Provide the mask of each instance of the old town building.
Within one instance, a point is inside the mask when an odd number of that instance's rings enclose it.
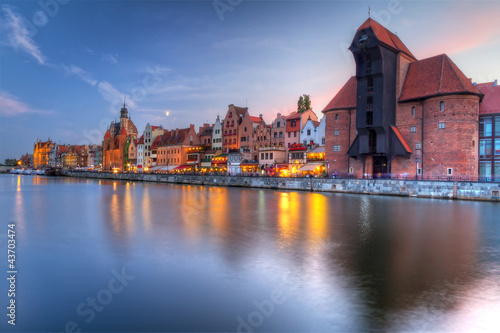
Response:
[[[49,139],[46,141],[41,141],[37,139],[36,143],[34,144],[33,153],[33,165],[35,168],[49,166],[55,166],[56,162],[57,144]]]
[[[271,125],[271,134],[270,145],[276,147],[285,147],[286,123],[285,118],[287,117],[282,116],[281,113],[277,113],[276,117],[273,121]]]
[[[110,128],[107,130],[103,140],[103,170],[110,170],[114,169],[120,171],[124,170],[125,164],[125,157],[126,153],[125,149],[128,137],[133,138],[137,138],[137,128],[129,117],[127,108],[124,104],[120,112],[120,122],[115,122],[111,123]]]

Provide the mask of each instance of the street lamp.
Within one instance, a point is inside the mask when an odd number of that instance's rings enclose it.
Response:
[[[329,161],[327,158],[326,162],[327,168],[327,177],[329,174]]]

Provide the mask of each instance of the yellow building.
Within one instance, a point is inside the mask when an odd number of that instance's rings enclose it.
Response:
[[[55,156],[56,144],[50,140],[50,137],[47,141],[43,142],[39,140],[34,144],[33,157],[33,166],[36,168],[40,166],[54,166],[55,160]]]

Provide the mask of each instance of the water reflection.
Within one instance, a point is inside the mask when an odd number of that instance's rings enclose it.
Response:
[[[372,330],[390,331],[469,330],[495,328],[496,313],[500,310],[500,242],[497,206],[490,204],[435,200],[240,189],[234,188],[135,183],[103,180],[41,179],[20,177],[5,178],[2,206],[8,217],[25,226],[18,237],[31,240],[23,243],[26,258],[37,258],[23,263],[26,276],[38,276],[39,265],[50,267],[59,262],[71,262],[83,272],[89,262],[100,261],[93,268],[97,276],[101,268],[106,275],[118,263],[136,268],[138,285],[124,292],[117,308],[110,307],[100,315],[105,324],[86,327],[95,331],[104,331],[113,325],[114,330],[138,329],[141,315],[151,316],[150,328],[155,331],[182,330],[197,317],[196,323],[188,327],[193,331],[207,330],[236,331],[236,317],[243,317],[255,310],[254,301],[267,299],[272,290],[279,289],[286,294],[287,302],[275,311],[258,330],[271,331],[349,331]],[[57,286],[69,296],[77,292],[73,285],[84,285],[91,279],[96,286],[105,283],[92,275],[81,273],[70,283]],[[49,278],[25,283],[29,295],[30,285],[42,290],[51,283]],[[53,319],[47,327],[59,327],[58,317]],[[89,293],[86,289],[84,295],[77,294],[75,305]],[[143,309],[139,304],[146,296],[149,304]],[[40,306],[46,298],[31,301]],[[175,316],[162,315],[166,308]],[[35,326],[26,326],[24,331],[33,331]]]

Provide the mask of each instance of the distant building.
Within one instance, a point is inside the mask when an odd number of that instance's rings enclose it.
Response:
[[[199,138],[199,143],[207,150],[213,149],[212,148],[212,143],[213,131],[214,125],[207,124],[203,124],[203,126],[199,128],[198,134]]]
[[[157,166],[164,170],[163,166],[167,166],[168,171],[175,170],[183,170],[193,166],[199,166],[200,160],[198,156],[198,151],[194,152],[192,149],[199,145],[199,137],[195,130],[194,124],[191,124],[189,128],[166,131],[159,139],[157,145],[157,162],[158,160]],[[196,155],[196,161],[194,161],[192,155]]]
[[[33,167],[38,168],[38,167],[55,166],[56,162],[56,157],[57,147],[56,143],[52,142],[50,138],[46,141],[42,141],[38,140],[34,145],[33,154]]]
[[[301,143],[300,133],[309,118],[314,121],[318,121],[317,115],[311,110],[307,110],[301,113],[294,112],[286,117],[286,130],[285,143],[287,148],[290,148],[294,144]]]

